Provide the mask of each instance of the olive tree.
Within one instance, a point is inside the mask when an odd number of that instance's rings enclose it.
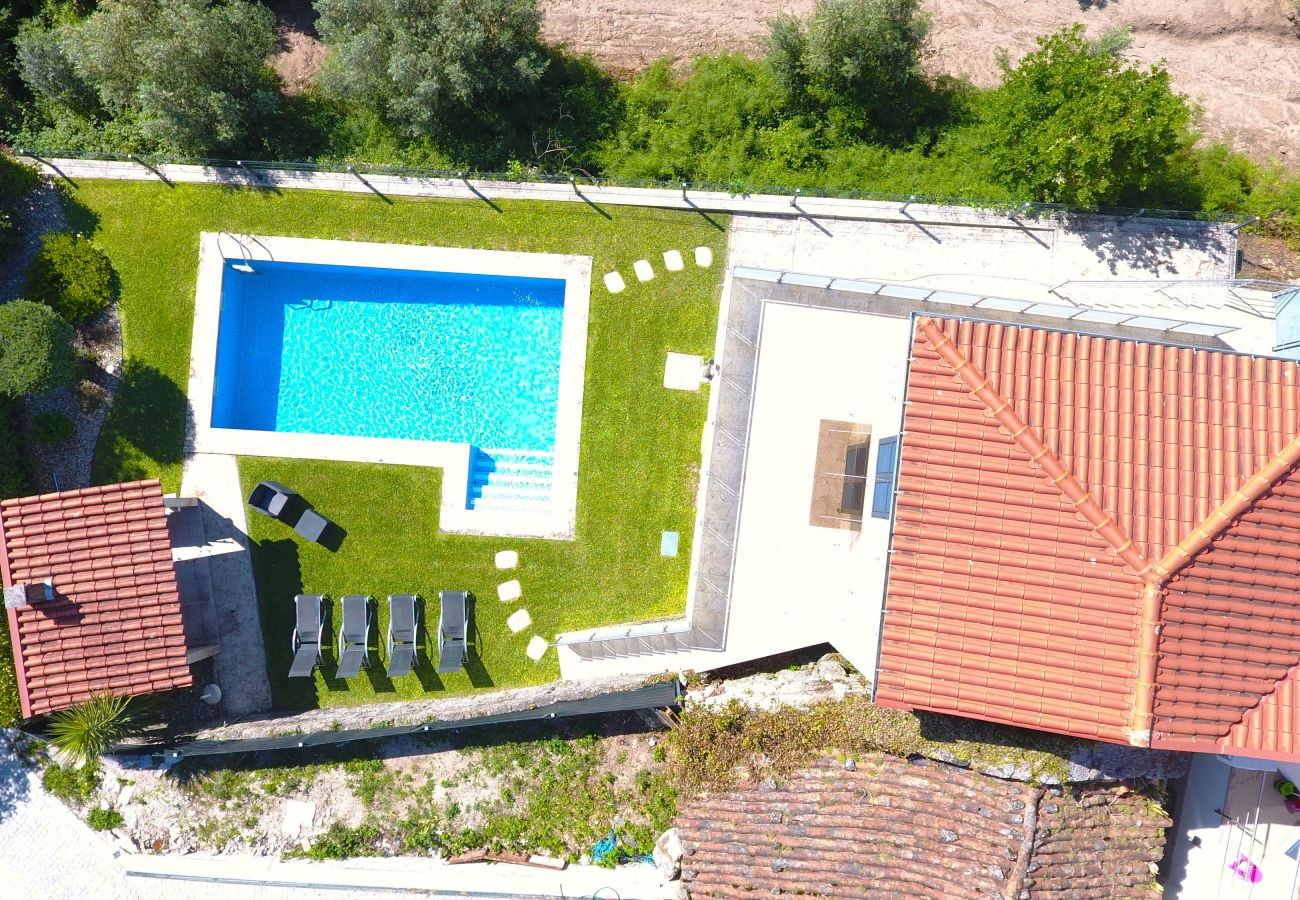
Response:
[[[450,115],[459,115],[533,88],[547,67],[539,45],[540,17],[534,0],[317,0],[318,28],[330,52],[320,80],[325,90],[340,99],[374,109],[409,135],[430,133]]]
[[[159,149],[198,154],[237,149],[257,118],[276,108],[278,94],[264,62],[275,44],[272,13],[261,4],[245,0],[104,0],[86,18],[54,24],[35,22],[24,27],[17,39],[19,68],[24,80],[35,93],[84,117],[129,122],[146,143]]]
[[[925,106],[926,83],[920,66],[930,29],[930,18],[919,10],[919,0],[819,0],[806,21],[785,14],[770,21],[768,61],[792,105],[823,110],[869,137],[880,138],[905,133]]]

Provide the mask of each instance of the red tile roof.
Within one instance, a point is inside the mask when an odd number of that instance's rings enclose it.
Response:
[[[1278,609],[1279,575],[1290,575],[1300,558],[1278,531],[1300,526],[1300,503],[1289,508],[1284,481],[1300,456],[1300,367],[1293,362],[998,324],[923,318],[917,320],[908,384],[877,700],[887,705],[934,710],[1104,740],[1144,743],[1152,727],[1153,684],[1157,681],[1153,745],[1170,737],[1251,741],[1264,752],[1293,752],[1272,715],[1266,727],[1249,714],[1300,659],[1300,619]],[[1227,599],[1238,600],[1233,613],[1250,623],[1222,618]],[[1300,741],[1300,721],[1281,730]]]
[[[1162,857],[1163,831],[1170,823],[1156,802],[1121,787],[1086,787],[1054,793],[929,761],[910,762],[880,753],[858,761],[856,772],[825,762],[778,783],[681,802],[677,823],[683,844],[682,874],[691,896],[724,898],[795,894],[826,897],[1017,898],[1027,890],[1035,897],[1108,898],[1154,897],[1152,866]]]
[[[180,607],[160,483],[152,480],[8,500],[0,504],[0,559],[5,587],[52,577],[56,599],[7,610],[24,717],[67,708],[99,692],[134,695],[191,685]]]

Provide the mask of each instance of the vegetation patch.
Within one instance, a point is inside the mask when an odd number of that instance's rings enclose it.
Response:
[[[71,382],[74,376],[73,329],[48,306],[24,300],[14,300],[0,305],[0,393],[15,397],[30,394],[41,394]]]
[[[867,695],[851,695],[840,701],[826,701],[803,709],[787,707],[768,711],[754,710],[736,700],[719,710],[696,705],[685,710],[667,740],[673,773],[685,791],[722,791],[748,781],[783,777],[827,754],[849,757],[871,753],[886,753],[905,758],[922,754],[982,770],[1013,765],[1035,780],[1060,779],[1068,770],[1070,753],[1086,743],[1075,739],[933,714],[918,714],[874,706]]]
[[[106,831],[122,827],[124,823],[123,815],[115,809],[101,808],[95,808],[90,810],[86,818],[87,823],[92,830],[99,831]]]
[[[78,324],[107,307],[112,300],[114,275],[109,259],[81,234],[55,233],[45,236],[42,249],[29,269],[25,292],[27,299],[48,305],[69,323]]]
[[[72,767],[65,767],[49,761],[42,774],[42,783],[45,790],[69,805],[81,806],[88,804],[95,795],[101,783],[101,778],[97,760]]]

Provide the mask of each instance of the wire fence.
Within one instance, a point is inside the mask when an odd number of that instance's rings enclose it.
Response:
[[[511,183],[528,183],[729,194],[733,197],[769,196],[788,197],[796,205],[799,199],[836,199],[898,204],[905,208],[909,204],[947,206],[1033,215],[1098,215],[1127,220],[1139,217],[1199,222],[1247,224],[1250,217],[1202,211],[1103,206],[1085,207],[1043,202],[943,196],[920,193],[905,194],[816,187],[791,187],[730,182],[636,179],[596,176],[586,172],[552,173],[528,169],[512,173],[473,169],[443,169],[394,166],[362,162],[285,160],[277,161],[142,154],[98,153],[47,148],[15,147],[15,154],[43,162],[60,159],[134,163],[157,172],[158,166],[185,165],[216,169],[242,170],[249,173],[287,171],[308,174],[343,174],[389,176],[403,179]]]

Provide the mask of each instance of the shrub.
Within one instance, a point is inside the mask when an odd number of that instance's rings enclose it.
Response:
[[[42,784],[47,792],[66,803],[81,805],[88,803],[101,782],[97,762],[90,761],[76,767],[64,767],[51,763],[45,769],[42,776]]]
[[[121,827],[124,823],[124,819],[119,810],[103,808],[95,808],[90,810],[87,816],[87,822],[90,828],[95,831],[106,831]]]
[[[96,760],[122,739],[141,730],[144,724],[145,706],[141,701],[123,696],[100,695],[52,715],[48,731],[53,744],[74,758],[87,763]]]
[[[0,393],[15,397],[27,394],[40,394],[70,382],[74,374],[73,329],[48,306],[23,300],[0,304]]]
[[[989,95],[986,109],[986,153],[1006,184],[1038,200],[1088,206],[1099,204],[1153,205],[1164,198],[1152,195],[1182,180],[1173,171],[1187,165],[1190,144],[1192,113],[1185,97],[1173,91],[1168,71],[1156,65],[1144,71],[1129,66],[1105,45],[1087,41],[1082,25],[1039,39],[1039,47],[1014,67],[1002,56],[1002,85]]]
[[[68,417],[58,412],[38,413],[33,419],[33,434],[36,440],[43,443],[58,443],[66,440],[71,437],[74,432],[74,425]]]
[[[83,236],[64,233],[57,233],[45,236],[43,247],[30,268],[25,293],[26,298],[49,305],[66,320],[76,325],[108,306],[112,298],[113,270],[108,258]]]

